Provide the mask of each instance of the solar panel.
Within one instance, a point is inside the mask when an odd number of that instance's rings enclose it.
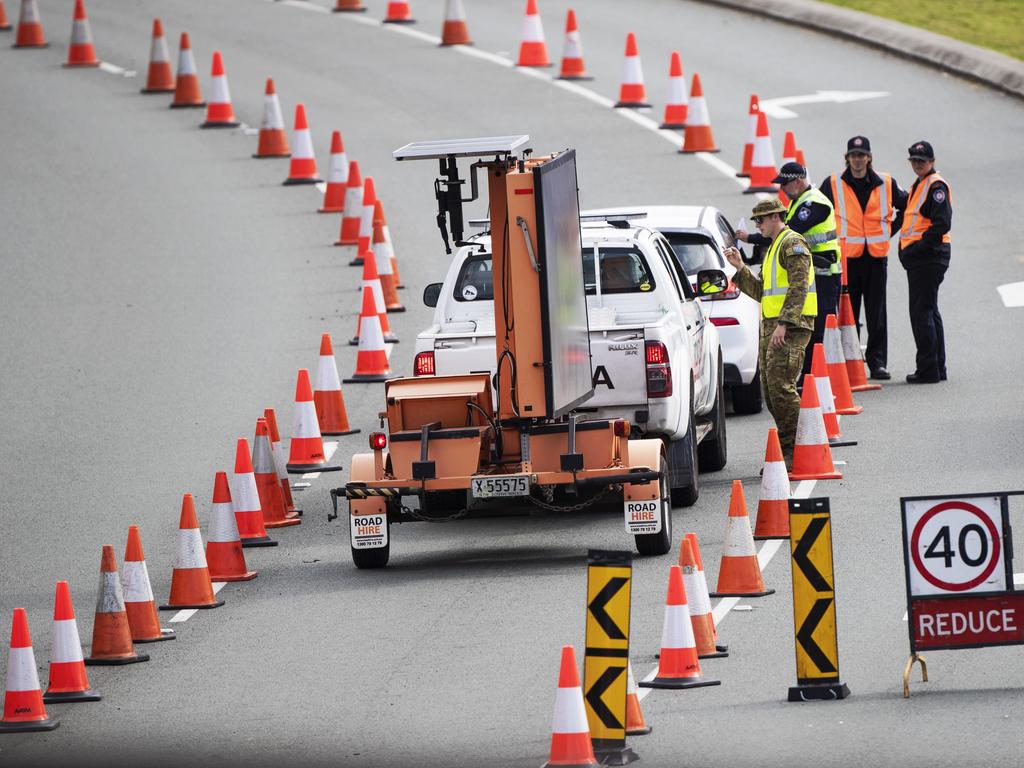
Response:
[[[471,157],[480,156],[511,155],[526,144],[529,140],[529,135],[512,135],[506,136],[412,142],[394,151],[393,156],[396,160],[421,159],[433,159],[447,157]]]

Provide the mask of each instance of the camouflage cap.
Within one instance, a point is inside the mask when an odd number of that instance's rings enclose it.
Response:
[[[752,209],[751,218],[757,218],[776,213],[783,214],[787,213],[787,209],[776,197],[771,199],[759,201]]]

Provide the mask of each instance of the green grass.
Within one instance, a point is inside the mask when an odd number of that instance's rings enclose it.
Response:
[[[829,3],[891,19],[1003,53],[1020,60],[1024,60],[1024,0],[902,0],[824,0]]]

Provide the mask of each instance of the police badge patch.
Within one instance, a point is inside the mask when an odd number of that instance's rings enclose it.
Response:
[[[932,196],[933,200],[937,203],[943,203],[946,198],[946,195],[944,190],[940,188],[933,191]]]
[[[803,207],[797,214],[798,218],[802,221],[804,221],[808,219],[810,215],[810,208]]]

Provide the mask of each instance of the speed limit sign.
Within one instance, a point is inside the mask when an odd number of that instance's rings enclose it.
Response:
[[[1003,591],[1007,589],[1006,546],[1009,539],[1003,500],[997,496],[904,500],[904,542],[908,575],[910,597]]]

